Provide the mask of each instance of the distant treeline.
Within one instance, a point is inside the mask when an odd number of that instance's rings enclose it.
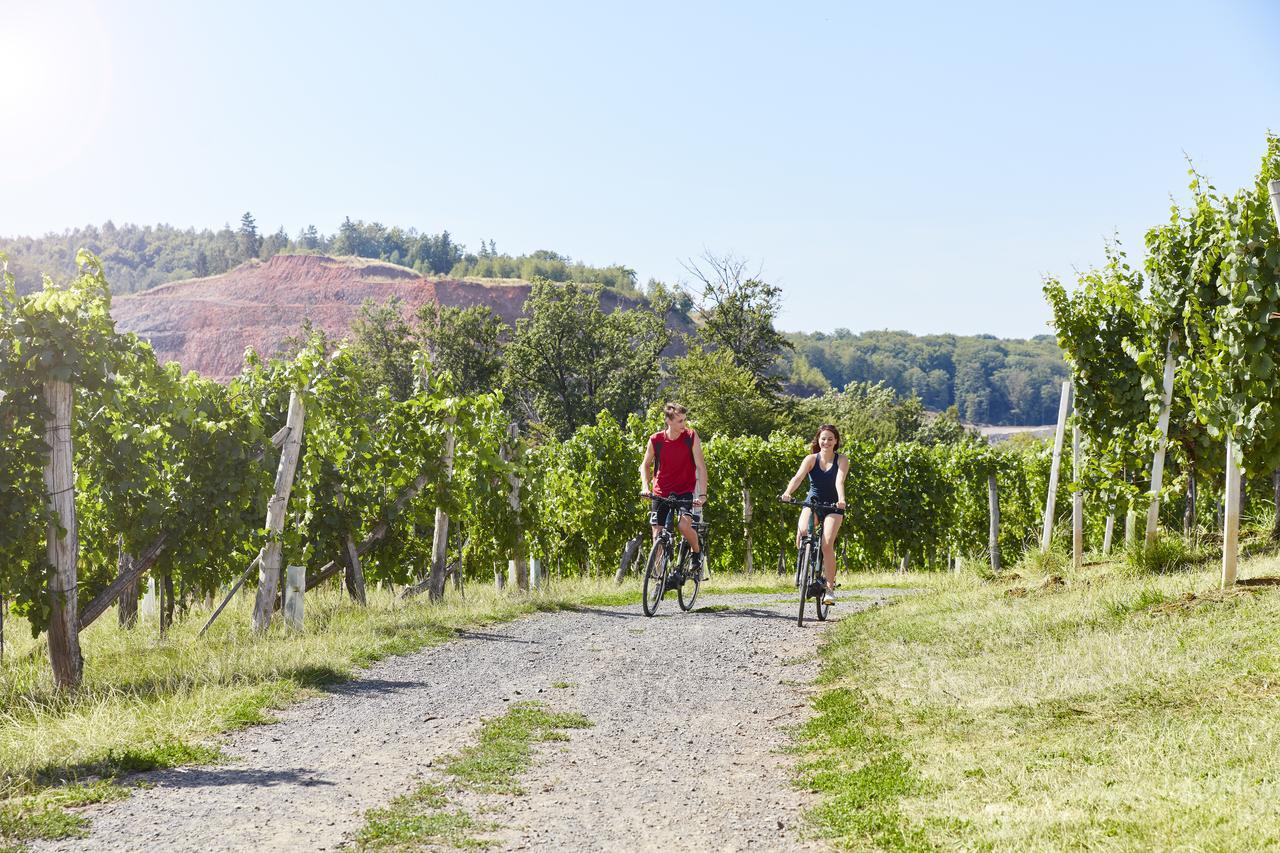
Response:
[[[974,423],[1033,425],[1053,423],[1056,419],[1062,381],[1067,378],[1067,367],[1053,336],[1046,334],[1028,339],[999,339],[988,335],[968,336],[946,335],[918,336],[899,331],[874,331],[855,334],[844,328],[831,333],[787,334],[794,348],[787,371],[789,388],[797,393],[814,393],[825,387],[843,388],[849,382],[881,382],[903,396],[917,396],[927,409],[942,410],[955,405],[962,420]]]
[[[636,272],[622,266],[592,267],[547,249],[517,257],[498,253],[494,240],[482,241],[476,253],[455,241],[447,230],[434,235],[413,229],[346,219],[335,234],[325,235],[312,224],[291,237],[283,228],[263,234],[251,213],[246,212],[235,229],[229,224],[218,230],[108,223],[82,227],[40,237],[0,238],[0,252],[6,253],[20,294],[39,289],[42,273],[69,278],[75,271],[75,254],[81,248],[90,250],[101,260],[114,293],[132,293],[172,281],[221,274],[250,259],[266,260],[280,253],[306,253],[356,256],[381,260],[413,269],[423,275],[482,276],[593,283],[635,295]]]

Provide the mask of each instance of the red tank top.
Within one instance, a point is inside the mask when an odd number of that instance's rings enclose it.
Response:
[[[692,429],[686,429],[674,440],[668,439],[665,429],[650,436],[650,443],[654,451],[656,473],[654,493],[663,496],[694,492],[696,485],[696,469],[693,456],[692,447],[696,434]]]

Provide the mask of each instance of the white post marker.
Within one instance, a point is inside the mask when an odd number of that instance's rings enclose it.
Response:
[[[306,582],[305,567],[289,565],[287,569],[283,613],[286,625],[291,629],[302,630],[304,623],[304,597]]]
[[[1113,511],[1107,516],[1106,520],[1102,550],[1104,556],[1110,554],[1115,524],[1115,515]]]
[[[1063,380],[1060,405],[1055,437],[1041,543],[1041,551],[1046,554],[1050,548],[1053,526],[1053,517],[1055,508],[1061,456],[1065,432],[1065,424],[1071,401],[1071,380]]]
[[[1156,537],[1158,525],[1159,501],[1167,443],[1174,378],[1173,337],[1172,333],[1167,348],[1163,379],[1163,391],[1162,404],[1158,421],[1159,440],[1152,464],[1150,503],[1147,516],[1145,539],[1147,545],[1152,544]]]
[[[1223,543],[1222,586],[1225,589],[1235,584],[1237,569],[1241,474],[1237,457],[1238,449],[1232,439],[1228,438],[1227,449]]]
[[[530,581],[534,589],[540,589],[543,585],[542,566],[540,558],[529,558]]]
[[[1081,489],[1081,473],[1082,469],[1081,454],[1081,438],[1079,426],[1075,425],[1073,429],[1073,511],[1072,516],[1073,530],[1073,568],[1080,571],[1083,564],[1083,493]]]

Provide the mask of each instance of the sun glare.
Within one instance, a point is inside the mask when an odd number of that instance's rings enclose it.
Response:
[[[111,78],[103,29],[96,14],[89,10],[78,10],[76,15],[67,15],[65,9],[49,8],[20,12],[0,30],[0,157],[7,180],[33,180],[68,165],[92,144],[106,110]]]

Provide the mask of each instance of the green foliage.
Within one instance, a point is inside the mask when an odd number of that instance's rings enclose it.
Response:
[[[542,279],[559,282],[572,282],[585,285],[597,285],[611,290],[638,295],[636,271],[621,265],[598,267],[589,266],[552,251],[538,250],[532,254],[516,257],[487,250],[478,255],[467,255],[456,263],[449,272],[454,277],[480,277],[531,281]]]
[[[1131,574],[1138,575],[1163,574],[1190,569],[1202,560],[1202,556],[1195,552],[1182,537],[1161,533],[1153,542],[1137,541],[1124,552],[1125,567]]]
[[[736,436],[766,436],[779,424],[778,403],[760,391],[752,373],[735,363],[730,352],[724,349],[708,351],[695,344],[686,355],[673,361],[671,365],[671,384],[666,394],[691,409],[699,424],[706,425],[699,432],[705,439],[715,435]]]
[[[998,339],[991,336],[915,335],[900,331],[871,331],[856,335],[844,328],[830,333],[789,333],[785,336],[796,349],[787,361],[787,386],[798,394],[816,384],[810,369],[821,373],[826,384],[840,389],[852,382],[882,384],[904,397],[917,396],[926,408],[941,412],[954,404],[961,419],[971,423],[1034,425],[1052,423],[1056,417],[1059,387],[1069,372],[1051,335],[1041,335],[1028,340]]]
[[[924,412],[918,398],[901,398],[894,390],[882,384],[851,382],[840,391],[829,390],[821,396],[795,400],[791,416],[796,429],[810,436],[824,423],[834,424],[840,430],[842,439],[846,442],[866,441],[876,444],[913,440],[921,430],[924,422]]]
[[[658,360],[670,337],[665,321],[666,305],[653,305],[649,308],[605,313],[600,306],[599,287],[535,281],[513,336],[504,353],[504,381],[524,416],[539,422],[546,431],[558,438],[567,438],[578,426],[593,422],[598,412],[607,411],[619,422],[641,409],[652,396],[658,380]]]
[[[419,342],[430,358],[434,370],[448,370],[459,393],[468,394],[491,392],[500,386],[502,361],[500,341],[511,331],[488,307],[479,305],[463,308],[440,305],[433,301],[426,301],[419,310],[414,332]]]

